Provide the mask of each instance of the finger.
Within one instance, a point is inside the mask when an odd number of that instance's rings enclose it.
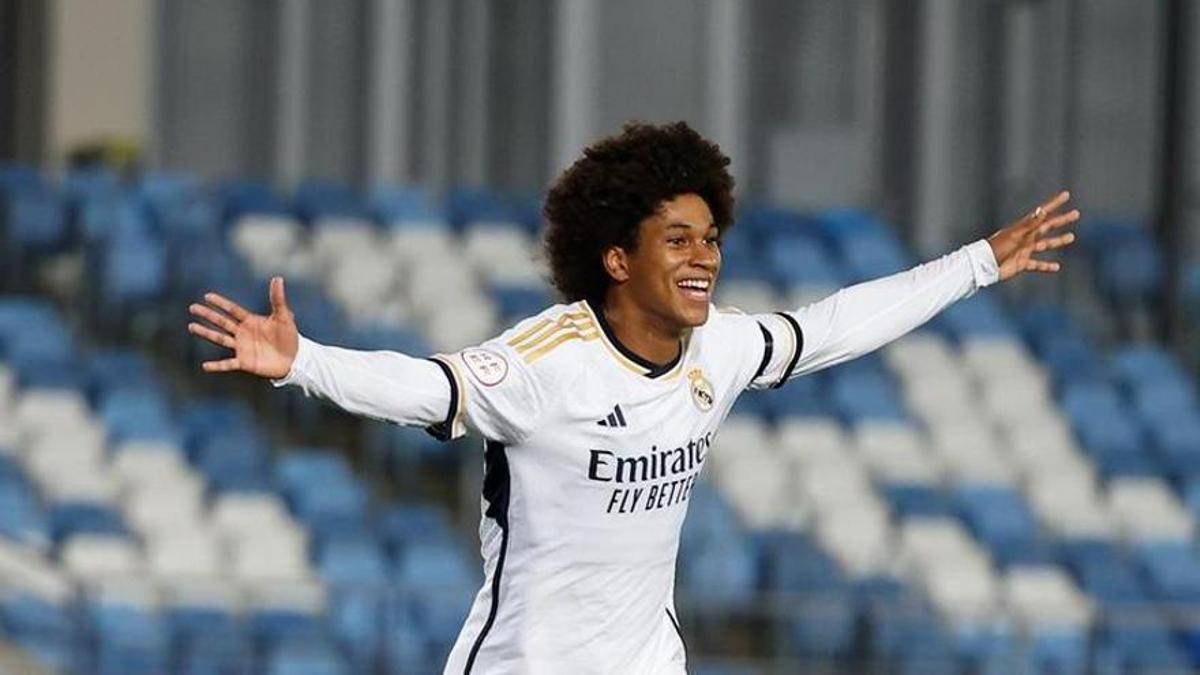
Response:
[[[209,322],[218,327],[230,333],[236,333],[238,325],[225,315],[218,312],[209,307],[198,303],[194,303],[189,306],[190,313]]]
[[[240,322],[246,319],[250,313],[235,302],[215,292],[206,293],[204,297],[206,301],[222,310],[232,317],[236,321]]]
[[[1035,252],[1039,253],[1057,249],[1067,246],[1074,242],[1075,238],[1075,234],[1070,232],[1063,235],[1038,241],[1035,247]]]
[[[206,372],[227,372],[234,371],[239,369],[239,363],[237,358],[232,358],[216,361],[207,361],[202,363],[202,369]]]
[[[286,314],[290,311],[287,305],[283,277],[277,276],[271,279],[269,289],[269,297],[273,315],[280,314]]]
[[[1081,216],[1080,212],[1076,209],[1064,214],[1059,215],[1049,219],[1042,223],[1038,228],[1039,234],[1044,234],[1049,231],[1078,221]]]
[[[1070,199],[1070,195],[1069,191],[1063,190],[1040,205],[1044,215],[1049,215],[1064,204]]]
[[[235,341],[232,336],[202,325],[198,323],[193,322],[188,324],[188,328],[189,332],[214,344],[231,349],[235,349]]]
[[[1028,271],[1043,273],[1058,273],[1061,269],[1061,263],[1054,261],[1043,261],[1034,259],[1030,259],[1025,266],[1025,270]]]

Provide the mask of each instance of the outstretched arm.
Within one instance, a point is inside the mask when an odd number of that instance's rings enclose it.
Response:
[[[193,322],[188,325],[189,332],[213,344],[233,350],[232,357],[202,363],[205,372],[244,372],[270,379],[278,386],[294,384],[353,413],[413,426],[431,426],[445,421],[451,402],[451,385],[441,367],[433,362],[394,352],[349,350],[317,344],[300,336],[291,310],[287,303],[283,279],[275,276],[270,283],[271,314],[266,316],[252,313],[231,300],[215,293],[205,294],[205,304],[192,304],[189,309],[192,315],[208,323]]]
[[[864,355],[910,332],[953,303],[994,282],[1009,280],[1026,272],[1055,273],[1061,269],[1061,263],[1039,259],[1037,255],[1066,247],[1074,241],[1074,233],[1057,233],[1062,228],[1080,219],[1079,210],[1058,213],[1070,198],[1065,190],[1044,202],[1027,215],[990,236],[947,255],[898,274],[848,287],[815,304],[774,317],[776,331],[790,336],[783,349],[778,349],[757,386],[769,386],[800,374],[818,370]]]

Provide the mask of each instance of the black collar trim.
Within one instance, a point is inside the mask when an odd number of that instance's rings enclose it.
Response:
[[[649,378],[656,378],[673,370],[683,357],[683,343],[679,344],[679,350],[674,358],[664,364],[657,364],[633,352],[618,339],[603,312],[589,301],[585,301],[595,316],[600,327],[608,341],[626,358],[646,370],[644,375]]]

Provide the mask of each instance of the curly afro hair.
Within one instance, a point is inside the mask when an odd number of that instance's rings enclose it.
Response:
[[[602,253],[613,245],[634,252],[640,223],[657,212],[663,202],[691,192],[705,200],[722,235],[733,223],[734,181],[728,170],[729,160],[715,144],[705,139],[683,121],[660,125],[627,123],[620,134],[599,140],[585,148],[582,156],[551,185],[542,211],[548,224],[544,241],[553,284],[569,303],[580,300],[602,301],[611,281],[602,261]]]

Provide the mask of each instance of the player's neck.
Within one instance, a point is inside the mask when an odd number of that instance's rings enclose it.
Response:
[[[660,365],[670,363],[678,357],[686,328],[670,325],[617,294],[611,294],[598,309],[612,335],[625,348],[648,362]]]

